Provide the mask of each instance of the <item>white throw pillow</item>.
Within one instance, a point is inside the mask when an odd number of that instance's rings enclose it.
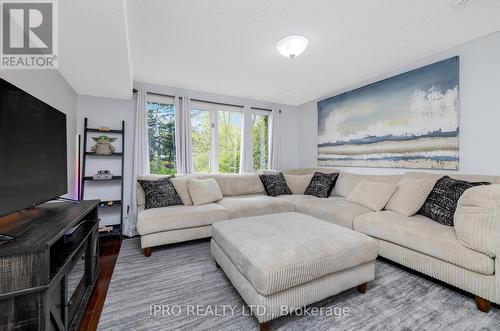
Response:
[[[295,194],[304,194],[304,193],[308,186],[312,178],[313,174],[300,175],[284,174],[285,180],[288,186],[294,195]]]
[[[195,175],[182,175],[172,178],[171,181],[174,187],[181,199],[184,205],[193,205],[187,186],[187,181],[191,179],[204,179],[209,178],[209,176],[205,174],[197,174]]]
[[[428,196],[432,190],[436,181],[423,179],[401,179],[397,185],[397,189],[387,204],[385,209],[393,211],[405,216],[413,216],[418,212],[425,202]]]
[[[223,197],[222,193],[217,182],[213,177],[208,179],[189,179],[187,182],[187,187],[192,201],[194,205],[199,205],[211,203],[221,200]]]
[[[375,182],[365,180],[361,180],[355,187],[352,191],[347,197],[347,200],[353,202],[360,204],[375,211],[381,211],[390,199],[393,194],[397,189],[397,185],[393,183]]]
[[[258,175],[253,173],[234,174],[220,173],[212,174],[210,178],[214,178],[217,182],[224,196],[237,196],[242,195],[261,194],[265,192],[264,187]]]

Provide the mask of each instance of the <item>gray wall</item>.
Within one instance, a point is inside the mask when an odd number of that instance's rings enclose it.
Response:
[[[0,77],[17,86],[67,115],[67,132],[68,178],[68,192],[67,196],[76,198],[76,189],[77,185],[76,174],[76,115],[77,111],[76,106],[76,100],[77,96],[74,90],[57,70],[0,70]]]
[[[432,63],[454,56],[460,55],[460,158],[459,173],[500,175],[500,155],[498,147],[500,122],[500,31],[449,50],[386,74],[332,93],[319,99],[298,106],[299,112],[299,123],[297,131],[301,133],[297,151],[298,163],[300,167],[309,167],[316,166],[317,146],[317,101],[335,95]],[[351,172],[373,174],[399,173],[407,171],[402,169],[380,168],[350,168],[340,168]]]

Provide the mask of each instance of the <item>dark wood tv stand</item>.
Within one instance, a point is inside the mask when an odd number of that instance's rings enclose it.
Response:
[[[0,233],[15,236],[15,240],[0,244],[0,330],[73,330],[77,329],[87,302],[98,275],[98,199],[89,201],[65,202],[59,201],[45,203],[34,208],[5,217],[0,219]]]

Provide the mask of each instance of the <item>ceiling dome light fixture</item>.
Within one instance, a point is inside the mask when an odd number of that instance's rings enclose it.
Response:
[[[285,37],[278,41],[276,45],[277,50],[284,56],[293,60],[297,56],[304,52],[307,47],[308,47],[309,41],[306,37],[299,35],[292,35]]]

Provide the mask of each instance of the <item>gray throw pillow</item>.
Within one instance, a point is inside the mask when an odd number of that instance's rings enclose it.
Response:
[[[138,180],[144,192],[145,196],[145,209],[157,208],[183,204],[181,199],[174,187],[170,179],[175,176],[171,176],[157,180]]]
[[[312,195],[321,198],[328,198],[330,194],[334,187],[340,173],[327,173],[315,172],[309,184],[304,193],[306,195]]]
[[[488,185],[492,183],[486,182],[468,182],[466,181],[453,179],[448,176],[444,176],[437,181],[418,214],[420,214],[432,219],[437,222],[449,226],[454,226],[454,216],[458,202],[462,194],[468,189],[475,186]]]
[[[284,175],[281,172],[277,174],[265,174],[259,175],[264,187],[267,194],[269,196],[275,197],[279,195],[288,194],[292,194],[292,193],[286,182]]]

